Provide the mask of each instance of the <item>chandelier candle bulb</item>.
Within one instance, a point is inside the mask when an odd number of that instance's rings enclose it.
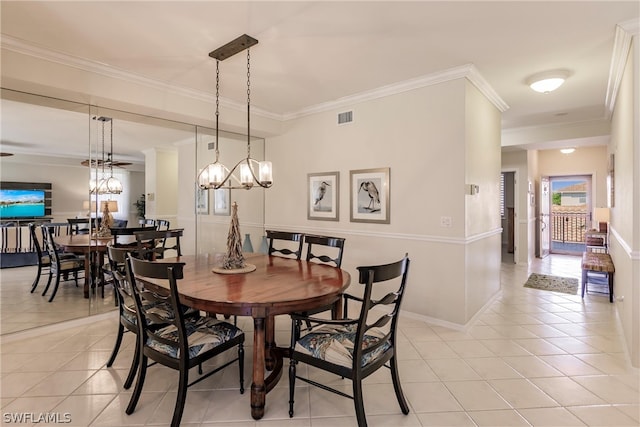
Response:
[[[245,187],[250,188],[252,187],[254,183],[253,176],[250,165],[248,163],[244,163],[240,164],[240,179],[241,185]]]
[[[263,161],[259,163],[259,180],[262,185],[268,185],[272,184],[272,163],[269,161]]]

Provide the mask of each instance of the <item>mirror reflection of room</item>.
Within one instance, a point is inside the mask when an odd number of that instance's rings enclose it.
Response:
[[[1,335],[116,310],[113,291],[110,285],[104,286],[104,298],[94,271],[89,280],[95,280],[89,298],[84,298],[82,276],[76,289],[75,281],[62,282],[53,302],[47,303],[52,290],[41,296],[47,282],[47,271],[43,273],[34,292],[29,292],[38,272],[38,256],[29,234],[28,223],[35,223],[38,241],[43,251],[40,224],[57,225],[55,234],[95,235],[101,231],[108,238],[109,228],[132,227],[160,222],[174,228],[182,227],[190,230],[181,241],[182,253],[200,253],[224,247],[230,217],[214,207],[214,192],[209,199],[206,212],[195,210],[195,194],[178,194],[178,184],[193,185],[196,165],[211,162],[209,146],[215,130],[189,124],[6,89],[2,89],[2,142],[0,152],[10,154],[2,157],[0,199],[15,198],[19,192],[35,203],[13,204],[12,211],[1,209],[0,220],[4,250],[1,256],[3,297],[0,309],[2,313]],[[244,230],[259,247],[263,226],[263,192],[235,192],[233,201],[238,201]],[[221,132],[220,142],[225,158],[232,159],[241,156],[245,149],[246,135]],[[96,186],[112,178],[120,183],[122,191],[95,191]],[[255,157],[264,156],[264,140],[255,137],[251,147]],[[18,240],[21,245],[4,244]],[[49,126],[33,126],[35,122]]]

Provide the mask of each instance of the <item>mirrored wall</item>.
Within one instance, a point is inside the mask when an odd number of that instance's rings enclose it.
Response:
[[[133,228],[143,219],[169,219],[172,228],[184,228],[183,254],[225,252],[230,221],[231,204],[237,202],[242,235],[247,234],[255,251],[259,250],[264,230],[264,189],[215,191],[198,190],[196,179],[198,170],[215,159],[211,144],[215,139],[215,130],[200,126],[33,94],[2,89],[1,106],[2,138],[0,152],[11,154],[0,158],[0,179],[4,182],[41,182],[52,183],[50,210],[42,221],[66,223],[69,218],[101,218],[103,201],[116,202],[117,210],[110,215],[122,225]],[[33,294],[29,292],[37,270],[35,265],[0,269],[0,308],[3,334],[115,310],[111,285],[106,287],[104,300],[99,290],[87,300],[82,296],[82,280],[78,289],[73,282],[63,282],[53,302],[40,295],[46,281],[46,276]],[[232,166],[247,155],[247,135],[225,132],[219,132],[220,160]],[[120,194],[97,194],[90,192],[90,182],[113,176],[122,182],[123,190]],[[264,139],[251,138],[251,156],[257,159],[264,158]]]

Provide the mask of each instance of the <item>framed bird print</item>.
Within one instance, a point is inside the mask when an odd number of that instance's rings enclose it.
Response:
[[[339,172],[327,172],[325,173],[312,173],[308,174],[308,199],[307,203],[308,209],[308,220],[314,220],[339,221]]]
[[[350,186],[351,190],[350,205],[350,218],[351,222],[362,222],[390,224],[390,168],[378,168],[374,169],[354,170],[350,171]]]

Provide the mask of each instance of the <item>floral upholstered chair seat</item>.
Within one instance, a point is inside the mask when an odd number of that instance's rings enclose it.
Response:
[[[173,321],[173,310],[169,302],[164,302],[151,303],[147,301],[145,303],[145,309],[148,310],[169,321]],[[131,301],[126,303],[128,310],[123,310],[122,314],[125,319],[131,323],[137,324],[137,319],[135,313],[135,302]],[[182,308],[183,314],[188,317],[198,313],[198,311],[192,308],[183,305]]]
[[[218,319],[207,317],[202,317],[195,319],[185,319],[185,328],[187,333],[189,345],[189,357],[192,358],[208,351],[242,334],[243,331],[231,324]],[[150,337],[147,342],[148,346],[159,352],[166,354],[171,357],[176,358],[180,357],[178,346],[178,331],[175,325],[170,325],[155,332],[163,338],[176,343],[176,345],[165,344]]]
[[[353,364],[354,341],[355,341],[357,325],[352,325],[335,327],[327,325],[307,334],[296,343],[295,350],[301,353],[335,364],[351,368]],[[363,342],[363,350],[378,343],[386,335],[381,331],[373,327],[366,332]],[[370,363],[383,353],[391,346],[388,341],[374,351],[364,355],[361,366],[365,366]]]

